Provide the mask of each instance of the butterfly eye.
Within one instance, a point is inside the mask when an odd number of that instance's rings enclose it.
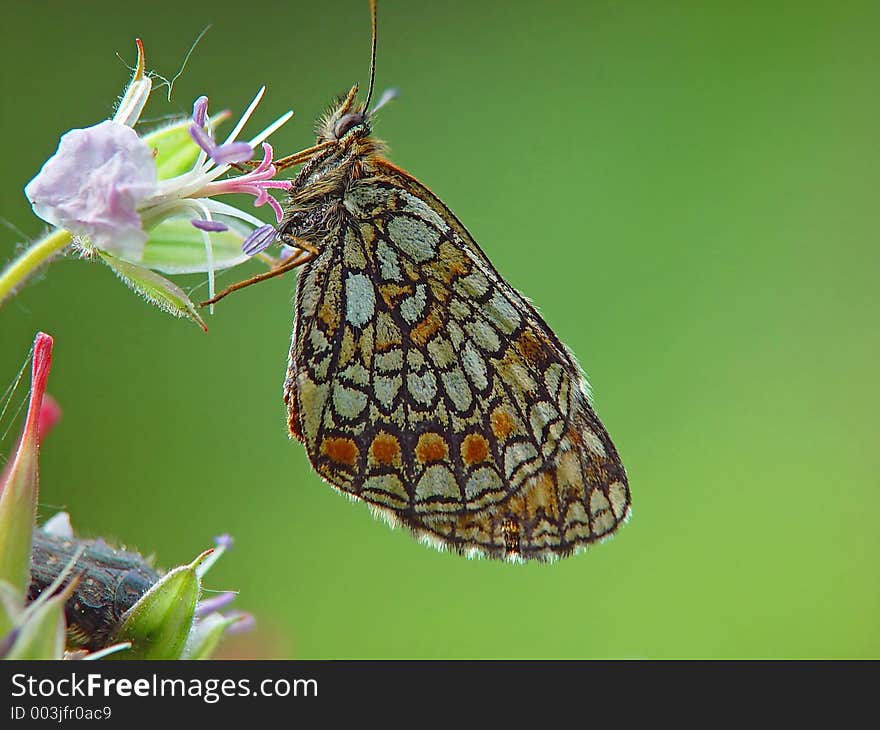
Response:
[[[352,128],[364,121],[365,117],[364,113],[351,113],[343,116],[338,120],[334,128],[334,136],[336,140],[341,139],[342,136]]]

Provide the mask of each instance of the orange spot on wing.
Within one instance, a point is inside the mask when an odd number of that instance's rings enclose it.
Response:
[[[468,434],[463,441],[462,446],[462,457],[465,463],[469,465],[477,464],[486,460],[489,450],[489,446],[486,438],[479,434]]]
[[[382,464],[391,464],[400,453],[400,448],[398,440],[393,436],[381,431],[374,439],[371,446],[371,452],[376,461]]]
[[[332,461],[350,466],[354,466],[359,456],[359,451],[357,446],[354,441],[348,438],[334,437],[329,437],[322,440],[322,453]]]
[[[518,344],[524,358],[531,363],[538,363],[544,360],[546,356],[544,344],[537,334],[531,328],[526,327],[518,338]]]
[[[442,324],[441,319],[436,308],[432,308],[427,317],[411,330],[410,339],[419,346],[425,346],[428,340],[441,328]]]
[[[513,423],[511,418],[507,412],[500,407],[494,409],[490,417],[490,421],[493,432],[498,439],[506,439],[513,429]]]
[[[464,276],[470,272],[470,267],[463,253],[455,246],[447,241],[440,243],[439,252],[439,261],[431,267],[436,274],[437,278],[443,281],[447,284],[451,283],[455,277]]]
[[[396,308],[401,300],[408,296],[410,296],[414,293],[414,289],[412,285],[384,284],[379,287],[380,293],[389,308]]]
[[[420,436],[416,449],[416,455],[419,461],[424,464],[428,464],[442,460],[448,455],[448,447],[446,441],[441,435],[434,433],[425,433]]]

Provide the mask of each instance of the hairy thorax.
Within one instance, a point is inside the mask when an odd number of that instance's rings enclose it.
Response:
[[[349,137],[340,141],[339,145],[320,155],[303,168],[294,180],[284,219],[278,228],[280,241],[296,247],[298,240],[319,248],[325,239],[332,231],[340,229],[341,218],[347,215],[343,202],[347,191],[356,181],[374,174],[374,162],[381,145],[370,137],[366,129],[360,135],[356,129]]]

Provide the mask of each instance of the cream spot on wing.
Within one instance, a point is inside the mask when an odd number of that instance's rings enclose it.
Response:
[[[465,339],[464,333],[460,326],[452,319],[447,321],[446,326],[446,334],[452,343],[453,347],[457,350],[461,348]]]
[[[366,260],[360,238],[356,234],[354,228],[348,228],[346,231],[343,250],[343,259],[348,268],[353,269],[364,269],[366,266]]]
[[[379,311],[376,321],[375,348],[380,352],[387,350],[395,345],[401,344],[402,340],[402,336],[400,331],[388,313]]]
[[[585,526],[589,526],[589,519],[583,504],[579,501],[575,501],[569,505],[565,518],[566,526],[565,534],[567,539],[571,539],[573,535],[578,535],[582,533],[583,528],[578,528],[574,523],[578,523]]]
[[[422,263],[433,258],[437,252],[437,245],[439,241],[439,232],[422,221],[405,215],[399,215],[392,218],[388,224],[388,234],[392,242],[402,251],[418,263]]]
[[[402,379],[401,375],[386,376],[378,374],[374,376],[374,394],[381,405],[386,409],[392,407],[394,399],[397,395],[402,384]]]
[[[543,431],[547,425],[560,416],[553,405],[545,401],[539,401],[530,407],[529,416],[530,424],[534,438],[539,444],[544,440]]]
[[[369,372],[360,362],[356,362],[339,373],[339,378],[353,384],[363,386],[369,385]]]
[[[345,206],[354,214],[372,216],[379,209],[387,207],[389,198],[394,192],[387,188],[371,184],[352,186],[347,192],[344,202]]]
[[[526,442],[516,442],[507,446],[505,450],[504,462],[506,474],[509,480],[516,470],[533,459],[538,456],[538,454],[533,444]]]
[[[594,516],[605,510],[609,510],[611,505],[602,490],[597,488],[593,490],[590,499],[590,511]]]
[[[470,341],[467,341],[461,354],[461,360],[465,371],[470,378],[477,390],[482,391],[488,387],[487,366],[485,361]]]
[[[608,457],[603,444],[596,433],[586,426],[580,431],[580,436],[585,446],[594,454],[604,459]]]
[[[310,342],[315,353],[321,353],[329,348],[329,342],[324,334],[318,326],[311,326],[309,333]]]
[[[313,368],[313,375],[320,381],[325,381],[327,378],[330,362],[332,358],[332,353],[329,353],[316,363]]]
[[[464,326],[471,338],[479,348],[488,353],[496,353],[500,347],[500,339],[493,327],[483,320],[471,319],[473,320],[466,321]]]
[[[302,419],[303,432],[310,443],[315,444],[321,416],[327,397],[328,388],[327,384],[316,385],[305,372],[298,374],[296,381]]]
[[[615,516],[618,520],[621,519],[626,509],[627,499],[626,488],[621,482],[615,481],[608,488],[611,506]]]
[[[461,496],[453,474],[447,466],[440,464],[434,464],[426,469],[416,486],[415,496],[417,500],[424,500],[435,497],[458,500]]]
[[[357,327],[361,327],[372,319],[375,309],[375,291],[372,283],[366,275],[359,273],[349,273],[346,282],[346,318],[348,322]]]
[[[436,380],[432,372],[427,371],[421,375],[413,373],[409,373],[407,377],[407,387],[409,392],[414,400],[424,405],[430,405],[433,403],[437,393],[437,385]]]
[[[371,368],[371,365],[374,352],[374,346],[373,342],[374,334],[374,327],[371,322],[363,328],[358,345],[358,350],[360,354],[361,361],[365,369]]]
[[[344,368],[354,356],[356,348],[353,329],[346,327],[343,334],[343,338],[339,349],[338,364]]]
[[[458,410],[464,412],[470,408],[472,401],[472,395],[469,384],[466,380],[463,372],[456,367],[455,369],[441,374],[441,378],[446,392],[450,399]]]
[[[513,306],[501,293],[496,289],[490,301],[484,310],[489,318],[495,323],[504,334],[510,334],[521,324],[521,317]]]
[[[375,357],[375,367],[380,370],[387,372],[398,372],[402,370],[403,364],[403,352],[399,349],[394,349],[389,351],[377,354]]]
[[[439,368],[444,369],[456,361],[455,352],[449,340],[441,335],[437,335],[427,345],[428,352],[434,363]]]
[[[504,357],[497,365],[497,370],[503,379],[510,384],[513,389],[520,391],[530,392],[535,390],[538,385],[527,369],[517,357],[512,347],[507,350]]]
[[[553,363],[545,370],[544,375],[545,383],[548,391],[555,399],[557,395],[563,373],[563,370],[561,365],[557,363]]]
[[[593,518],[593,532],[598,535],[604,534],[612,530],[615,525],[615,519],[610,509]]]
[[[407,362],[409,368],[416,371],[420,371],[425,365],[425,360],[423,354],[418,349],[412,348],[407,351]]]
[[[333,404],[339,416],[348,419],[354,419],[363,411],[367,403],[367,398],[366,394],[359,390],[348,388],[336,382],[333,389]]]
[[[572,391],[570,378],[563,376],[561,380],[556,400],[561,410],[573,410],[573,403],[569,402],[574,400]]]
[[[582,492],[583,488],[583,478],[576,450],[572,449],[563,453],[559,460],[557,468],[557,482],[561,492],[568,491],[575,494]]]
[[[426,286],[420,283],[416,288],[415,294],[404,299],[401,303],[399,308],[403,317],[409,324],[413,324],[418,321],[421,317],[425,307],[427,296]]]
[[[365,480],[362,491],[367,492],[378,501],[382,502],[391,501],[399,504],[394,506],[402,506],[408,503],[409,497],[405,490],[404,486],[400,479],[395,475],[391,474],[383,474],[370,477]]]
[[[503,488],[501,477],[492,467],[481,467],[473,472],[466,484],[466,497],[470,501],[485,492],[493,493],[497,492]]]
[[[454,285],[456,290],[468,298],[481,298],[488,292],[490,285],[489,281],[483,273],[475,268],[471,273],[464,277],[457,280]]]
[[[449,227],[443,219],[429,206],[419,198],[401,190],[400,197],[405,204],[403,209],[404,211],[415,215],[429,222],[435,227],[445,232]]]
[[[468,319],[471,311],[470,307],[464,299],[456,297],[449,302],[448,309],[449,313],[452,318],[464,321]]]
[[[392,250],[384,240],[380,239],[377,244],[376,252],[379,263],[382,278],[389,281],[402,281],[403,277],[400,268],[400,263],[396,253]]]

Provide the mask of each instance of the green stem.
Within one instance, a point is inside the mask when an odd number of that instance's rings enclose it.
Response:
[[[10,264],[0,275],[0,305],[22,284],[52,257],[72,241],[72,235],[69,231],[62,229],[55,229],[32,245],[17,259]]]

